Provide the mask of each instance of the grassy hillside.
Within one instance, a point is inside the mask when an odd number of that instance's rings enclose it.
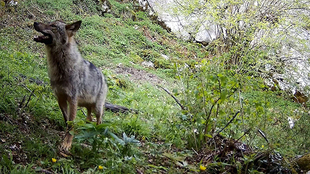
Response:
[[[200,171],[218,173],[227,170],[227,166],[234,171],[249,172],[264,171],[265,159],[257,159],[256,153],[275,154],[279,153],[288,160],[278,162],[282,168],[292,168],[293,164],[289,161],[296,155],[306,153],[309,148],[308,131],[308,115],[300,105],[292,102],[289,96],[280,91],[270,92],[260,78],[232,72],[216,60],[220,59],[200,45],[179,40],[158,25],[143,12],[135,10],[132,3],[110,0],[112,8],[110,13],[101,16],[100,5],[90,0],[77,1],[73,0],[56,1],[48,0],[34,0],[30,1],[19,1],[15,7],[1,1],[0,11],[0,83],[1,87],[0,114],[0,173],[152,173],[195,173]],[[64,158],[59,155],[58,148],[65,131],[65,124],[56,100],[51,90],[48,79],[44,46],[33,41],[33,36],[40,34],[33,29],[33,22],[46,22],[60,19],[69,22],[82,20],[82,25],[76,37],[82,56],[101,68],[108,81],[109,91],[107,100],[111,103],[135,109],[140,112],[122,114],[105,111],[104,124],[98,126],[85,122],[85,109],[79,109],[77,118],[74,123],[75,127],[75,137],[70,157]],[[237,141],[251,147],[238,159],[228,158],[223,161],[216,151],[227,151],[213,145],[228,141]],[[288,129],[287,117],[299,118],[294,129]],[[167,89],[175,96],[186,109],[182,110],[175,100],[158,85]],[[154,63],[154,67],[142,66],[145,61]],[[217,133],[223,140],[212,139]],[[259,129],[265,133],[265,138],[258,133]],[[167,55],[169,60],[162,56]],[[211,154],[212,158],[206,157]]]

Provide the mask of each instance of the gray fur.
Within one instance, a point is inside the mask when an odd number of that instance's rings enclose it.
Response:
[[[34,39],[37,42],[45,43],[47,55],[48,73],[50,80],[51,86],[55,94],[64,117],[65,121],[74,121],[76,114],[77,106],[86,107],[88,112],[87,120],[91,121],[91,112],[95,113],[97,120],[97,124],[101,124],[105,101],[108,89],[106,81],[100,69],[96,68],[91,62],[83,59],[79,51],[73,36],[80,26],[81,21],[66,25],[64,22],[56,21],[48,24],[38,23],[34,23],[34,29],[41,33],[45,36],[40,36]],[[71,145],[73,136],[67,133],[64,142],[62,146],[64,150],[68,150]],[[69,103],[69,112],[67,106]]]

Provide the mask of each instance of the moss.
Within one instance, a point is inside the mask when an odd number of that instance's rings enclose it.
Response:
[[[310,154],[307,154],[302,157],[298,159],[296,160],[298,161],[296,161],[300,169],[305,171],[309,171],[310,169]]]

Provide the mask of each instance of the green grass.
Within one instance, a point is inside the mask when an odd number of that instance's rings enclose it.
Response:
[[[113,8],[112,13],[101,16],[94,1],[65,1],[35,0],[33,1],[20,1],[13,11],[3,7],[8,10],[3,17],[10,25],[0,25],[0,83],[1,87],[0,94],[0,173],[32,173],[47,170],[60,173],[135,173],[139,170],[149,173],[188,173],[196,173],[199,169],[199,162],[191,162],[186,168],[178,167],[175,158],[192,156],[198,146],[204,146],[203,141],[196,145],[193,139],[198,137],[194,132],[195,128],[201,132],[205,125],[203,108],[209,107],[220,94],[216,93],[217,81],[212,81],[211,76],[182,72],[178,74],[177,63],[181,68],[186,62],[192,67],[200,61],[209,59],[209,52],[198,45],[181,41],[150,20],[144,12],[131,12],[132,4],[110,0]],[[80,50],[85,59],[89,60],[102,69],[107,79],[109,87],[108,101],[114,104],[136,109],[139,113],[129,113],[125,114],[105,112],[104,124],[98,126],[85,122],[84,110],[79,110],[74,124],[76,137],[71,151],[72,157],[64,158],[59,155],[57,150],[65,130],[65,123],[49,84],[43,44],[36,43],[31,39],[38,34],[32,27],[33,21],[50,21],[56,19],[67,21],[83,20],[82,25],[76,37]],[[294,109],[302,110],[301,106],[293,102],[283,94],[276,92],[264,91],[259,87],[264,83],[260,80],[240,76],[243,85],[238,89],[243,97],[243,117],[233,121],[221,134],[227,137],[239,139],[247,128],[252,130],[240,140],[259,150],[275,150],[288,157],[307,152],[310,143],[308,139],[308,121],[306,112],[295,114]],[[124,73],[117,74],[114,70],[119,66],[129,67],[139,71],[141,76],[152,74],[158,78],[161,86],[167,88],[185,105],[191,109],[192,113],[182,111],[176,102],[164,91],[156,86],[157,82],[145,80],[131,80],[130,75]],[[218,131],[225,126],[235,111],[241,108],[239,101],[240,97],[237,93],[230,98],[222,102],[218,117],[211,118]],[[201,102],[201,96],[199,86],[203,80],[211,83],[204,88],[210,99],[205,103]],[[288,129],[287,116],[301,119],[296,124],[296,129]],[[144,61],[152,61],[158,68],[146,68],[140,64]],[[257,133],[258,128],[267,134],[269,144]],[[123,133],[140,141],[140,145],[126,139]],[[212,70],[208,74],[216,74],[217,66],[209,62]],[[168,55],[170,59],[165,61],[160,54]],[[131,16],[135,14],[137,20],[133,21]],[[28,18],[30,11],[35,18]],[[229,84],[222,87],[229,90]],[[52,162],[52,158],[58,159],[56,163]],[[103,167],[102,171],[98,169],[99,165]],[[146,37],[145,32],[150,33]]]

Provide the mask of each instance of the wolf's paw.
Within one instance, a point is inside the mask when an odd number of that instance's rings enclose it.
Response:
[[[67,133],[65,137],[63,142],[62,143],[59,148],[60,152],[61,155],[65,157],[69,156],[67,155],[71,155],[71,153],[69,151],[71,147],[72,143],[73,137],[70,133]]]
[[[92,119],[89,120],[88,118],[84,121],[87,123],[92,123]]]
[[[66,157],[70,156],[71,154],[69,151],[71,147],[71,145],[69,145],[63,142],[59,147],[59,152],[61,156]]]
[[[65,158],[66,158],[72,155],[70,152],[60,151],[59,152],[60,156],[64,157]]]
[[[60,146],[59,150],[60,149],[62,151],[68,152],[70,150],[71,146],[72,145],[65,142],[63,142]]]

